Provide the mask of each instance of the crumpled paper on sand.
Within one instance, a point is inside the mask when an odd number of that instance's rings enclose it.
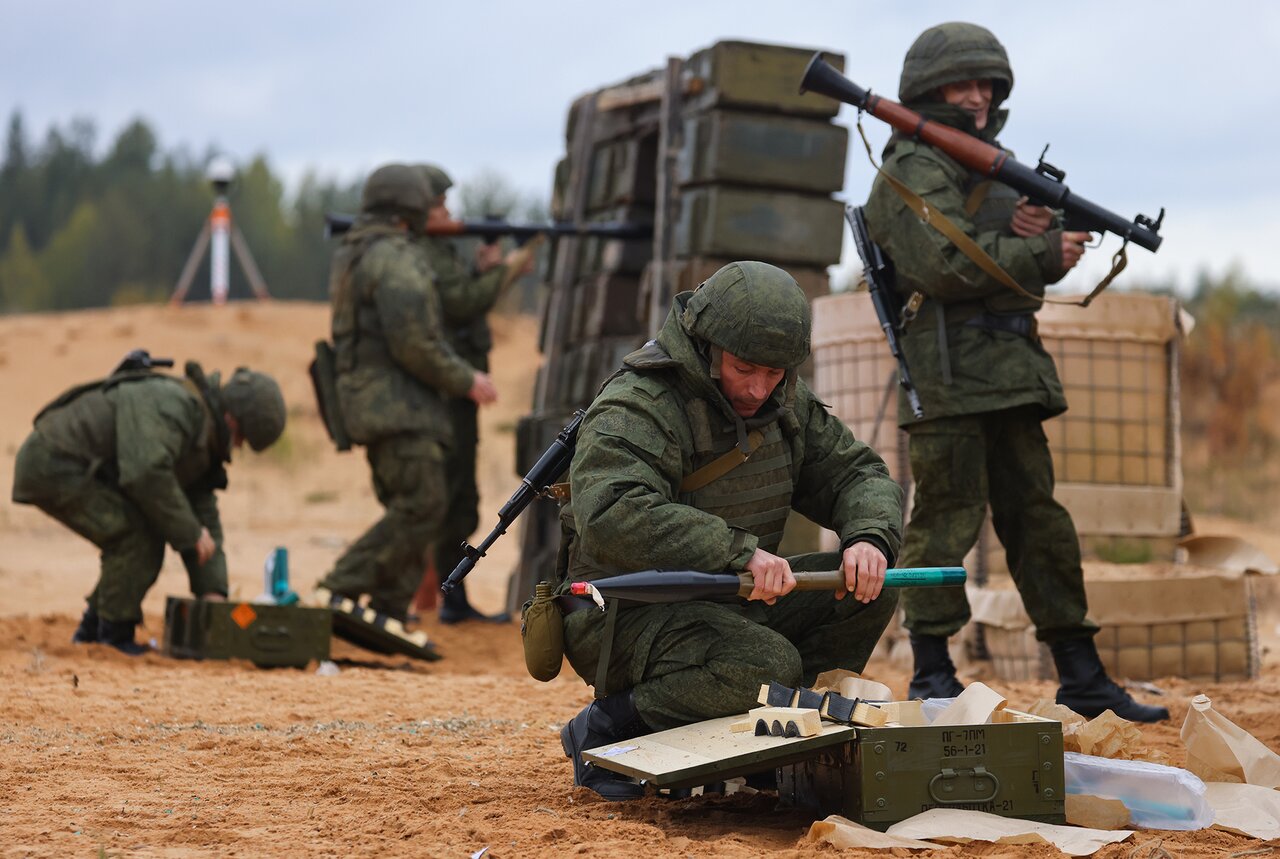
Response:
[[[1063,726],[1064,750],[1106,758],[1124,760],[1142,760],[1167,766],[1172,764],[1170,756],[1162,751],[1145,747],[1143,734],[1135,724],[1123,719],[1108,709],[1094,719],[1087,720],[1064,705],[1058,704],[1049,699],[1039,699],[1025,712],[1061,722]]]
[[[1028,821],[975,811],[935,808],[898,823],[888,829],[888,834],[908,838],[960,844],[978,841],[1006,844],[1024,844],[1049,843],[1072,856],[1089,856],[1106,845],[1124,841],[1134,833],[1129,830],[1106,831]]]
[[[1206,782],[1244,783],[1269,788],[1280,788],[1280,756],[1250,734],[1213,709],[1211,700],[1206,695],[1197,695],[1192,701],[1181,731],[1181,736],[1187,750],[1187,769]]]
[[[858,848],[879,849],[888,849],[896,847],[911,849],[937,849],[938,845],[924,841],[892,835],[872,829],[838,815],[831,815],[824,819],[813,823],[804,839],[812,843],[828,843],[840,849]]]
[[[1255,785],[1223,783],[1207,783],[1205,798],[1215,813],[1213,827],[1265,840],[1280,838],[1280,791]]]

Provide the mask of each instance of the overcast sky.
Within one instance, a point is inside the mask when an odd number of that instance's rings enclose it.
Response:
[[[461,182],[490,167],[529,193],[548,197],[553,166],[564,150],[563,122],[572,98],[727,38],[790,44],[844,53],[847,74],[859,84],[895,98],[903,54],[921,29],[959,17],[991,28],[1008,49],[1016,80],[1002,142],[1031,163],[1047,141],[1072,190],[1126,216],[1168,210],[1159,254],[1132,248],[1128,280],[1191,282],[1196,272],[1238,265],[1253,282],[1280,291],[1280,4],[1258,2],[1020,2],[766,2],[762,0],[609,2],[582,0],[364,3],[176,2],[77,2],[0,0],[0,111],[21,110],[31,138],[42,139],[48,126],[81,115],[95,120],[103,146],[133,117],[146,118],[164,147],[202,152],[212,143],[237,161],[262,153],[291,181],[310,168],[332,178],[353,179],[385,160],[437,161]],[[864,200],[873,174],[860,146],[851,142],[844,197]],[[1063,287],[1078,290],[1090,287],[1119,242],[1112,236]],[[888,131],[871,118],[866,123],[878,150]],[[838,120],[851,125],[855,112],[846,106]]]

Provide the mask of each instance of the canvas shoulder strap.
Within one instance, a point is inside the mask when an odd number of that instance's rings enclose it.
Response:
[[[869,159],[878,173],[901,198],[910,210],[922,221],[937,230],[950,241],[976,265],[998,282],[1024,297],[1040,303],[1071,305],[1085,307],[1121,273],[1127,264],[1126,241],[1113,257],[1111,270],[1085,299],[1078,301],[1055,299],[1034,295],[1021,286],[1008,272],[966,233],[942,213],[934,209],[920,196],[895,177],[887,173],[875,161],[870,144],[859,117],[857,125]]]

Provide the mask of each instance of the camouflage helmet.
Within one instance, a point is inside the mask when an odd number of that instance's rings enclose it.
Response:
[[[416,166],[425,179],[434,197],[438,198],[444,196],[453,185],[451,177],[441,168],[433,164],[425,163]]]
[[[1013,84],[1013,75],[1005,49],[994,35],[984,27],[964,22],[951,22],[929,28],[918,37],[907,52],[900,80],[899,100],[907,104],[931,99],[931,94],[941,86],[959,81],[989,79],[993,81],[992,109],[998,107],[1010,94]]]
[[[690,334],[748,362],[774,368],[793,370],[805,361],[810,353],[811,316],[807,298],[793,277],[781,268],[759,261],[739,261],[724,266],[709,278],[690,296],[682,317],[683,326]]]
[[[282,434],[286,420],[286,408],[280,388],[271,376],[242,367],[237,369],[226,384],[222,386],[219,392],[226,410],[234,417],[241,432],[254,451],[261,451],[273,444]]]
[[[412,217],[423,217],[432,204],[432,192],[418,170],[406,164],[390,163],[378,168],[369,175],[362,189],[361,208],[362,213],[404,215]]]

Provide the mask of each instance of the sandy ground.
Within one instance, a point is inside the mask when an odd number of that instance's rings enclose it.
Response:
[[[830,852],[804,842],[810,815],[782,807],[768,794],[609,804],[571,786],[571,769],[559,750],[558,727],[589,700],[589,689],[569,672],[544,685],[525,675],[515,626],[450,628],[427,618],[423,626],[447,658],[433,664],[376,656],[335,641],[336,676],[317,676],[313,668],[264,670],[236,662],[183,662],[151,654],[134,660],[99,646],[72,646],[68,641],[96,572],[96,550],[36,511],[11,505],[12,459],[35,411],[64,387],[99,374],[133,346],[227,371],[242,363],[277,374],[291,407],[287,437],[274,453],[237,457],[222,501],[234,590],[244,599],[261,591],[261,562],[274,545],[288,546],[296,589],[308,588],[378,512],[361,455],[333,453],[319,426],[305,371],[311,345],[327,328],[327,308],[306,304],[279,303],[225,307],[141,308],[0,318],[0,482],[6,497],[0,508],[0,856],[384,856],[467,856],[485,847],[493,857],[542,855],[807,856]],[[513,490],[513,421],[526,407],[536,363],[536,322],[498,319],[495,362],[503,403],[483,413],[482,525]],[[1143,730],[1149,743],[1184,761],[1178,731],[1193,693],[1207,692],[1227,715],[1273,748],[1280,748],[1280,670],[1273,647],[1259,682],[1204,686],[1162,679],[1173,721]],[[1158,856],[1157,841],[1174,856],[1227,856],[1266,846],[1223,831],[1144,833],[1098,854],[1107,857]],[[509,537],[470,579],[474,601],[490,611],[502,606],[517,541]],[[171,552],[159,583],[146,600],[147,635],[161,637],[163,597],[186,592],[185,573]],[[935,851],[950,856],[1052,856],[1054,849],[971,845]],[[1051,683],[993,683],[1018,706],[1053,693]],[[1280,556],[1274,531],[1215,521],[1215,533],[1239,533]],[[904,694],[907,674],[878,658],[867,671]],[[1269,645],[1276,639],[1275,617],[1267,612],[1261,630]]]

